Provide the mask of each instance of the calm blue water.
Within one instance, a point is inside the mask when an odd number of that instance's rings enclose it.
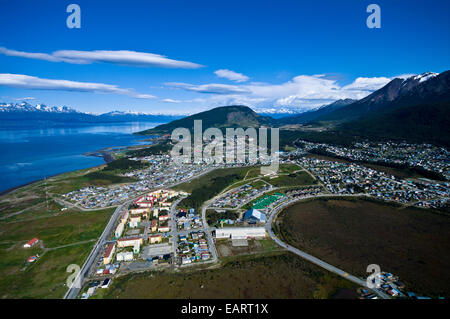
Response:
[[[97,150],[108,147],[117,147],[141,144],[146,137],[132,135],[132,133],[154,127],[161,123],[137,122],[131,123],[116,123],[77,127],[61,128],[50,128],[28,129],[20,128],[0,129],[0,192],[5,190],[60,173],[96,166],[104,163],[102,158],[82,155],[83,153]]]

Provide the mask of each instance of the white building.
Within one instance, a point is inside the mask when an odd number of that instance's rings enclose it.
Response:
[[[116,260],[119,261],[129,261],[133,260],[133,252],[121,252],[116,255]]]
[[[124,229],[124,225],[123,223],[119,223],[119,224],[116,229],[115,232],[115,238],[117,239],[121,237]]]
[[[131,207],[130,212],[133,216],[134,213],[135,215],[138,214],[147,213],[151,210],[148,208],[132,208]]]
[[[133,252],[136,254],[138,254],[140,251],[140,242],[138,241],[134,244],[133,248]]]
[[[121,218],[121,223],[125,223],[124,224],[127,222],[129,215],[128,209],[127,211],[123,212]]]
[[[260,238],[266,237],[266,232],[264,227],[226,227],[224,228],[216,229],[215,233],[217,239],[225,238],[234,239]]]
[[[141,221],[141,217],[140,216],[136,216],[134,217],[130,217],[129,226],[130,228],[134,228],[139,227],[139,225]]]
[[[131,247],[135,245],[137,241],[140,244],[144,243],[142,237],[136,236],[138,237],[122,238],[117,241],[117,246],[121,248],[126,247]]]

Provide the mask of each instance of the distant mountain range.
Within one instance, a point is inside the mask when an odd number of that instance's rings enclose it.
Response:
[[[164,124],[140,133],[143,134],[168,133],[178,127],[193,128],[194,120],[199,119],[203,121],[203,129],[207,128],[277,126],[282,128],[287,125],[302,124],[298,130],[293,132],[291,126],[288,134],[291,140],[295,137],[332,143],[360,139],[378,139],[407,140],[413,142],[427,142],[444,145],[450,145],[450,70],[440,74],[428,72],[404,79],[395,78],[383,87],[364,98],[356,101],[351,99],[339,100],[315,110],[275,119],[271,117],[258,114],[248,107],[240,105],[219,107]],[[302,126],[324,127],[322,130],[302,130]]]
[[[439,74],[429,72],[403,79],[395,78],[383,87],[362,99],[348,104],[341,101],[337,107],[332,104],[314,111],[278,120],[279,125],[290,124],[312,124],[319,126],[334,125],[333,129],[325,132],[308,134],[311,139],[324,139],[328,141],[335,139],[348,140],[354,138],[381,139],[400,139],[415,142],[428,142],[437,144],[450,145],[450,70]]]
[[[353,103],[357,101],[352,99],[340,99],[328,105],[325,105],[317,109],[309,111],[295,115],[282,118],[277,122],[280,124],[304,124],[315,120],[320,117],[330,113],[343,107]]]
[[[438,75],[427,73],[401,81],[400,79],[395,79],[379,90],[364,99],[335,112],[328,118],[339,119],[343,122],[336,129],[348,135],[356,135],[376,139],[384,138],[403,139],[415,142],[426,142],[450,146],[450,70]],[[324,117],[317,120],[328,120]]]
[[[33,106],[25,102],[16,104],[0,103],[0,124],[29,120],[44,123],[88,123],[146,121],[166,123],[138,134],[170,133],[175,128],[182,127],[193,129],[194,120],[202,120],[203,129],[211,127],[223,128],[230,127],[258,127],[262,126],[288,128],[290,139],[300,138],[331,143],[347,142],[356,139],[398,139],[416,142],[427,142],[450,146],[450,70],[439,74],[429,72],[403,79],[395,78],[383,87],[360,100],[343,99],[308,112],[281,117],[276,108],[269,108],[264,111],[264,115],[257,113],[249,107],[241,105],[223,106],[189,116],[150,114],[116,111],[97,115],[79,112],[67,107],[48,107],[42,104]],[[308,130],[307,128],[321,128],[318,130]]]
[[[367,115],[385,111],[388,109],[400,104],[404,98],[412,94],[415,95],[414,99],[410,99],[404,106],[411,106],[420,102],[429,102],[442,99],[440,95],[446,91],[444,87],[439,86],[433,89],[433,84],[441,82],[446,76],[445,72],[440,76],[436,73],[428,72],[417,76],[413,76],[406,79],[395,78],[383,87],[364,98],[332,112],[321,116],[315,119],[319,121],[334,120],[341,122],[352,120]],[[420,90],[428,86],[430,89]],[[448,86],[447,93],[448,95]]]
[[[0,103],[0,119],[4,125],[8,121],[22,121],[48,123],[56,122],[84,123],[98,123],[121,122],[141,121],[156,122],[167,122],[184,117],[181,115],[146,114],[144,113],[130,112],[114,111],[98,115],[94,114],[80,112],[66,106],[54,107],[50,107],[43,104],[32,105],[26,102],[19,103]]]

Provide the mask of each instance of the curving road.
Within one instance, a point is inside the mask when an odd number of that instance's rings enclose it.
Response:
[[[315,196],[307,196],[289,201],[274,208],[269,217],[266,224],[266,230],[271,238],[280,246],[297,255],[319,266],[342,277],[368,289],[372,291],[376,294],[383,299],[390,299],[389,296],[379,289],[371,289],[367,287],[366,279],[365,281],[348,273],[311,255],[292,246],[286,243],[281,240],[274,234],[271,226],[274,219],[281,210],[295,202],[309,198],[320,197],[328,197],[331,195],[317,195]],[[363,194],[353,194],[351,195],[340,195],[343,196],[360,196]]]
[[[218,258],[216,247],[211,232],[214,228],[211,228],[207,222],[206,217],[206,210],[209,206],[209,204],[215,200],[217,196],[213,197],[215,198],[209,200],[202,205],[201,212],[202,220],[203,224],[203,228],[206,234],[208,245],[210,249],[212,256],[212,260],[209,262],[215,262],[219,259]]]

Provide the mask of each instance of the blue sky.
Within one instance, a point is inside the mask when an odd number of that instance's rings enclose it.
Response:
[[[84,111],[99,113],[114,110],[129,110],[153,113],[191,113],[230,103],[246,104],[256,109],[301,110],[316,107],[340,98],[360,98],[385,84],[393,77],[422,73],[426,71],[441,72],[449,69],[450,45],[449,1],[377,0],[313,1],[287,0],[269,1],[202,1],[151,1],[48,1],[0,0],[0,101],[13,102],[26,98],[31,104],[42,103],[52,106],[66,105]],[[66,25],[66,8],[71,2],[81,6],[81,29],[69,29]],[[368,29],[366,7],[373,2],[381,7],[381,29]]]

